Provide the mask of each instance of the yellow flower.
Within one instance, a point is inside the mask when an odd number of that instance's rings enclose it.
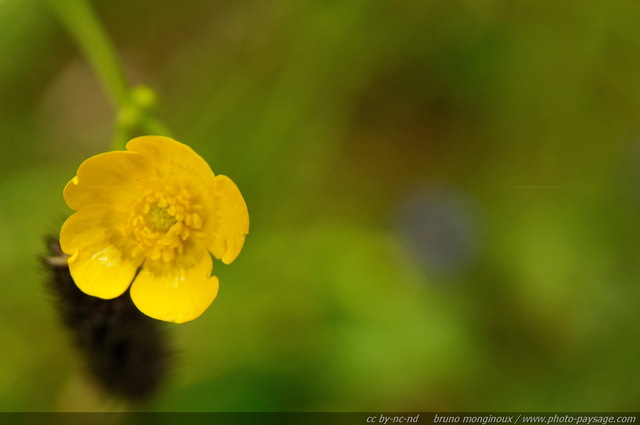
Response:
[[[80,165],[76,175],[64,188],[64,198],[69,207],[76,211],[63,225],[60,236],[62,250],[70,256],[68,261],[71,274],[78,287],[87,294],[105,299],[117,298],[129,288],[132,300],[143,313],[157,319],[180,323],[195,319],[209,307],[218,293],[218,279],[211,275],[213,263],[210,253],[226,264],[231,263],[240,252],[249,229],[249,219],[246,204],[236,185],[225,175],[215,176],[206,161],[189,147],[170,138],[157,136],[143,136],[127,142],[127,151],[116,151],[99,154],[89,158]]]

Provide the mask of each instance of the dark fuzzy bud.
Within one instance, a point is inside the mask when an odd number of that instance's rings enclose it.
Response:
[[[77,287],[70,274],[66,255],[61,250],[59,242],[56,238],[51,237],[47,239],[49,254],[43,259],[50,272],[49,286],[56,298],[58,308],[62,321],[71,331],[77,347],[86,359],[88,369],[101,386],[109,393],[119,398],[134,402],[144,401],[155,393],[167,375],[170,356],[163,323],[148,317],[139,311],[133,303],[128,291],[115,299],[107,300],[87,295]]]

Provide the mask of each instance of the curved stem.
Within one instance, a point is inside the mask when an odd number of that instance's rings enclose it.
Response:
[[[112,150],[123,150],[129,137],[136,129],[146,131],[158,135],[170,135],[169,131],[163,123],[153,115],[153,111],[156,101],[156,95],[149,87],[143,86],[132,88],[128,85],[115,49],[98,18],[89,5],[86,0],[47,0],[50,7],[64,25],[80,47],[94,70],[117,110],[116,133],[111,144]]]
[[[48,0],[48,4],[64,24],[75,40],[79,44],[88,60],[97,74],[102,84],[116,106],[120,108],[128,102],[128,95],[129,89],[118,58],[114,48],[96,15],[84,0]]]

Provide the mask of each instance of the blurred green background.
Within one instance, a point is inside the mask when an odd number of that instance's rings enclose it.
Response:
[[[561,411],[636,410],[640,404],[640,309],[640,71],[640,3],[633,0],[591,1],[347,0],[150,1],[101,0],[91,2],[117,47],[130,82],[152,86],[161,101],[159,115],[178,139],[202,154],[216,173],[229,175],[239,186],[248,204],[252,227],[241,256],[229,267],[217,261],[214,271],[221,281],[220,295],[202,318],[168,329],[180,354],[169,383],[145,409],[163,411]],[[86,391],[82,363],[54,311],[38,256],[44,251],[42,236],[56,231],[70,212],[62,198],[62,188],[86,157],[107,150],[114,131],[115,112],[94,73],[69,35],[40,0],[0,0],[0,411],[117,409],[119,404]]]

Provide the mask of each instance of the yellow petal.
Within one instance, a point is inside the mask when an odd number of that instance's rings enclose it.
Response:
[[[138,153],[148,158],[164,177],[169,177],[173,179],[177,179],[186,183],[191,187],[197,186],[201,183],[208,184],[214,178],[214,174],[206,161],[188,146],[177,141],[171,138],[160,136],[143,136],[132,139],[127,143],[126,148],[130,151]]]
[[[210,275],[212,268],[212,259],[204,247],[192,245],[172,262],[166,264],[162,259],[153,261],[148,258],[131,287],[131,298],[140,311],[149,316],[156,319],[178,323],[190,321],[200,316],[210,305],[217,295],[219,283],[217,277]]]
[[[64,190],[64,198],[70,208],[77,210],[89,205],[105,204],[110,205],[124,205],[139,197],[139,186],[152,175],[151,165],[148,159],[141,155],[136,153],[120,151],[114,151],[100,154],[90,157],[81,164],[76,175],[66,186]]]
[[[205,222],[205,235],[207,243],[207,247],[216,258],[220,259],[226,264],[230,264],[239,254],[242,249],[245,238],[249,230],[249,217],[246,204],[242,195],[233,181],[226,176],[220,174],[216,179],[215,194],[213,205],[207,206],[215,211],[208,215],[215,214],[215,219]]]
[[[61,250],[71,256],[68,261],[71,274],[77,286],[86,294],[106,299],[114,298],[124,293],[132,281],[142,258],[133,259],[131,255],[131,249],[116,229],[120,227],[123,217],[114,209],[102,206],[92,206],[75,213],[63,224],[60,235]]]

